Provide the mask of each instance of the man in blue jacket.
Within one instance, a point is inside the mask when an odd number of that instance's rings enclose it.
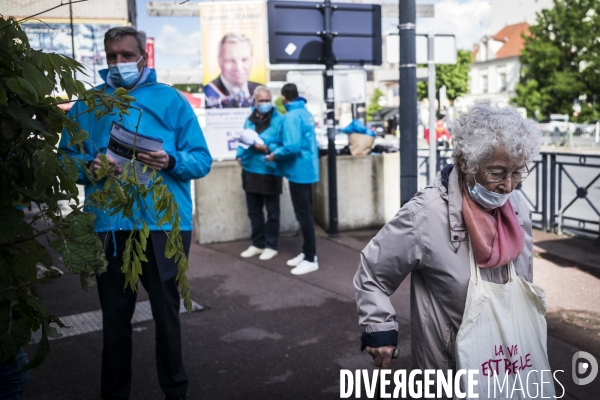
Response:
[[[141,224],[135,225],[139,218],[148,224],[151,232],[146,251],[147,262],[143,263],[140,279],[148,293],[156,328],[156,357],[159,382],[167,399],[183,399],[186,395],[188,380],[182,362],[181,337],[179,316],[180,300],[176,279],[177,269],[175,262],[164,255],[169,226],[158,226],[156,218],[152,217],[153,203],[150,195],[135,213],[133,219],[91,208],[96,215],[95,228],[106,248],[107,271],[97,277],[98,289],[103,316],[103,342],[101,388],[101,399],[129,399],[131,382],[132,330],[131,323],[136,301],[136,292],[125,286],[124,275],[121,271],[122,257],[126,239],[133,228],[141,229]],[[138,160],[157,171],[175,197],[180,215],[180,227],[186,256],[189,252],[192,226],[192,202],[189,181],[208,175],[212,161],[196,116],[187,101],[172,88],[157,83],[155,70],[147,68],[147,55],[145,51],[146,34],[131,27],[118,27],[108,30],[104,39],[108,68],[99,72],[106,83],[98,87],[110,94],[120,87],[128,89],[136,100],[128,116],[120,123],[125,126],[136,126],[141,109],[138,133],[162,141],[162,150],[138,154]],[[87,105],[77,101],[69,113],[90,135],[84,144],[85,155],[80,154],[76,148],[68,146],[69,137],[64,131],[59,147],[72,157],[82,159],[94,175],[101,165],[99,154],[106,153],[112,124],[118,121],[118,116],[106,116],[97,120],[93,113],[85,113]],[[85,185],[86,196],[91,195],[96,189],[80,169],[78,182]],[[109,160],[113,165],[117,165],[116,160]]]
[[[242,174],[242,183],[246,198],[246,202],[252,230],[251,238],[252,244],[248,249],[241,253],[241,257],[247,258],[259,255],[260,260],[270,260],[278,254],[278,242],[280,223],[280,195],[282,191],[282,177],[275,163],[265,161],[265,155],[275,150],[281,143],[281,125],[284,118],[273,106],[270,92],[266,86],[258,86],[254,93],[254,101],[256,105],[245,122],[244,129],[249,129],[258,133],[264,144],[255,144],[247,148],[238,145],[236,157],[243,169]],[[267,218],[265,223],[263,208],[267,209]]]
[[[302,252],[297,256],[287,261],[287,266],[294,267],[290,272],[295,275],[302,275],[318,270],[318,264],[316,254],[316,242],[311,202],[312,196],[312,184],[319,181],[319,173],[318,150],[316,138],[314,117],[305,107],[306,100],[299,96],[296,85],[290,83],[283,86],[281,92],[282,99],[287,111],[283,124],[282,133],[283,144],[272,152],[269,156],[269,160],[277,162],[284,176],[288,179],[291,197],[296,218],[301,226],[304,241]]]

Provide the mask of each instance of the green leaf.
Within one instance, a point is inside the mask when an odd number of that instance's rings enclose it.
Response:
[[[72,273],[82,273],[101,272],[106,266],[104,251],[102,244],[93,230],[93,214],[89,213],[71,213],[65,219],[63,224],[60,229],[57,228],[52,231],[58,238],[49,244],[61,254],[65,267]]]
[[[18,124],[22,124],[24,128],[30,129],[34,131],[46,132],[46,129],[39,120],[33,119],[33,115],[32,110],[25,107],[16,106],[14,107],[9,107],[3,110],[6,114],[16,121]]]
[[[10,251],[14,255],[13,262],[14,262],[13,267],[16,274],[23,280],[33,282],[37,280],[37,263],[41,263],[45,266],[49,268],[52,266],[52,259],[45,247],[35,240],[29,240],[29,241],[13,244]]]
[[[23,318],[15,318],[8,302],[2,302],[0,305],[0,363],[3,363],[15,357],[20,349],[22,347],[28,342],[30,335],[30,320]]]
[[[63,166],[67,175],[68,179],[75,181],[78,179],[78,171],[77,166],[70,156],[66,154],[62,154],[62,160]]]
[[[144,236],[143,232],[140,232],[139,239],[140,237],[140,242],[142,251],[146,251],[147,244],[147,240],[146,236]]]
[[[26,301],[29,306],[43,318],[47,318],[47,310],[40,299],[36,297],[29,295],[27,296],[26,297]]]
[[[33,359],[29,363],[24,366],[24,369],[27,370],[33,369],[39,366],[43,361],[43,360],[47,358],[50,352],[50,347],[48,338],[48,334],[44,323],[42,326],[42,336],[38,345],[35,353]]]
[[[148,225],[145,221],[142,221],[142,232],[144,237],[148,238],[150,234],[150,231]]]
[[[84,291],[88,292],[90,287],[91,287],[95,286],[97,282],[95,278],[96,274],[92,273],[88,274],[84,273],[80,273],[80,282],[82,287]]]
[[[35,193],[38,196],[42,194],[53,182],[56,176],[57,162],[57,155],[49,148],[45,148],[34,153],[33,161],[35,180],[33,185]]]
[[[146,262],[148,262],[148,260],[145,255],[144,253],[144,249],[139,241],[136,240],[135,242],[137,255],[140,260]]]
[[[82,143],[87,139],[89,135],[88,132],[82,129],[79,129],[76,134],[71,137],[68,143],[69,146],[78,145],[76,144]]]
[[[89,170],[86,164],[84,161],[78,158],[75,158],[75,160],[80,166],[80,167],[90,182],[94,182],[96,178],[94,176]]]
[[[27,80],[28,83],[30,83],[40,98],[42,98],[51,93],[53,86],[49,79],[36,67],[30,63],[24,62],[22,65],[23,78]]]
[[[9,89],[20,96],[24,100],[29,103],[36,103],[39,101],[37,92],[34,87],[25,80],[21,78],[17,77],[11,77],[6,80],[7,85]]]
[[[24,221],[24,212],[11,207],[0,208],[0,212],[2,216],[0,219],[0,243],[6,243],[19,237],[30,237],[33,233],[33,228]]]

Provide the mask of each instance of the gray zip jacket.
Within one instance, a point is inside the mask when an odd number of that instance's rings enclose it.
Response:
[[[360,325],[366,326],[365,336],[376,336],[380,339],[367,344],[376,347],[394,343],[389,338],[394,335],[397,342],[397,329],[396,314],[389,298],[407,276],[411,273],[411,328],[413,369],[455,369],[455,338],[463,317],[470,274],[468,235],[462,213],[462,193],[459,185],[457,168],[453,168],[448,177],[447,188],[442,184],[442,177],[439,172],[433,185],[416,194],[370,242],[361,253],[361,259],[354,281],[355,291]],[[532,255],[533,249],[531,215],[530,209],[518,192],[514,191],[509,199],[525,234],[525,248],[514,262],[517,274],[528,281],[532,282]],[[507,266],[491,269],[481,269],[482,280],[505,284],[507,280]]]

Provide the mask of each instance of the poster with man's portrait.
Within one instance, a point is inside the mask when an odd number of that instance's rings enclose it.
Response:
[[[265,2],[220,2],[216,3],[202,4],[200,13],[202,34],[204,79],[204,91],[206,99],[206,108],[244,108],[252,106],[252,97],[255,87],[266,84],[266,17]]]
[[[267,56],[266,41],[267,24],[266,1],[222,2],[200,3],[200,16],[204,77],[203,81],[206,113],[206,125],[205,134],[210,151],[214,159],[234,159],[237,145],[236,138],[243,129],[244,122],[251,112],[254,91],[257,86],[267,84]]]

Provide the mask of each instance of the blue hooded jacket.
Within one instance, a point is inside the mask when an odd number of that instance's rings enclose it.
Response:
[[[319,181],[319,171],[318,148],[316,139],[314,118],[310,112],[305,107],[306,100],[300,97],[284,106],[288,111],[284,118],[282,130],[283,145],[273,151],[274,156],[283,174],[290,182],[300,184],[311,184]]]
[[[236,154],[236,158],[241,158],[242,166],[244,170],[252,173],[264,175],[271,175],[282,176],[281,172],[278,167],[277,163],[266,161],[264,157],[266,154],[255,150],[251,147],[245,149],[239,146]],[[279,113],[274,108],[269,127],[262,132],[259,135],[271,152],[273,152],[282,145],[281,127],[285,117]],[[250,129],[255,130],[255,124],[249,118],[245,120],[244,129]],[[253,107],[252,113],[255,111]]]
[[[192,199],[190,191],[190,180],[206,176],[210,171],[212,160],[196,116],[186,99],[171,87],[157,83],[155,70],[150,70],[147,79],[129,92],[136,99],[131,105],[142,110],[138,131],[142,135],[158,138],[163,141],[163,150],[176,161],[173,169],[158,171],[177,202],[181,231],[192,231]],[[76,102],[67,115],[75,119],[85,131],[89,132],[89,137],[83,144],[86,154],[82,155],[74,146],[68,146],[69,136],[64,130],[58,147],[73,158],[78,158],[87,164],[95,158],[98,153],[106,153],[112,123],[117,122],[128,128],[134,127],[138,123],[139,110],[133,108],[129,109],[130,115],[124,115],[124,120],[120,123],[117,115],[105,116],[97,121],[94,112],[83,113],[88,107],[82,102]],[[95,212],[96,216],[94,228],[95,232],[106,232],[120,230],[132,230],[137,219],[141,216],[151,230],[171,230],[170,225],[157,226],[157,220],[154,215],[152,196],[150,195],[140,204],[140,211],[134,206],[134,219],[123,218],[121,213],[111,216],[106,212],[88,206],[85,210]],[[90,182],[78,164],[79,174],[78,183],[85,185],[86,198],[95,191],[95,185]],[[105,89],[107,93],[113,93],[115,89],[103,83],[97,89]],[[107,70],[100,70],[100,75],[106,82]],[[105,182],[101,181],[95,184],[101,187]],[[136,228],[142,228],[140,223]]]

